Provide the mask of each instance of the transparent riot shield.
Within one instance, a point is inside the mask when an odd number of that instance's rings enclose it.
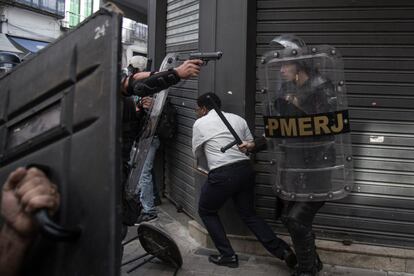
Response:
[[[310,48],[306,47],[286,48],[265,53],[261,60],[261,73],[260,73],[265,134],[269,140],[269,148],[274,160],[271,173],[274,190],[278,196],[285,200],[300,201],[321,201],[339,199],[345,197],[352,189],[353,182],[352,173],[352,160],[350,142],[350,128],[346,98],[346,91],[342,66],[341,58],[337,50],[329,46],[323,45]]]
[[[153,105],[149,111],[138,140],[133,145],[131,156],[131,170],[128,178],[127,191],[130,195],[135,195],[138,193],[137,186],[149,151],[155,134],[158,122],[168,95],[169,87],[153,95]],[[162,62],[159,71],[164,71],[178,66],[178,62],[177,54],[169,52]]]

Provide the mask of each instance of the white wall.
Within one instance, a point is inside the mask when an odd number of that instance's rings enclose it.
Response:
[[[59,20],[53,17],[40,14],[27,10],[16,7],[8,6],[4,9],[4,15],[8,22],[2,24],[2,32],[14,36],[43,41],[52,42],[62,34],[62,32],[60,29],[60,25]]]
[[[122,25],[122,42],[123,46],[122,59],[122,66],[125,67],[128,65],[128,62],[133,55],[133,52],[136,52],[146,56],[147,54],[147,41],[142,39],[139,35],[136,34],[137,28],[143,25],[132,20],[124,17]]]
[[[99,0],[94,0],[93,5],[93,12],[96,12],[99,8],[101,4]]]

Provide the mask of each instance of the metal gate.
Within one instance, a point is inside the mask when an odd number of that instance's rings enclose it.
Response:
[[[177,116],[178,126],[175,138],[166,146],[164,167],[165,171],[166,195],[174,202],[185,211],[189,214],[195,217],[197,213],[196,206],[195,175],[194,177],[193,166],[194,160],[191,148],[192,127],[196,118],[194,110],[196,106],[196,100],[198,96],[198,83],[197,79],[190,79],[171,88],[169,94],[169,100],[177,109]],[[167,14],[166,53],[186,53],[198,50],[199,4],[199,0],[169,0],[167,6]]]
[[[257,1],[257,58],[269,49],[268,44],[273,37],[283,33],[295,33],[309,44],[329,44],[338,48],[344,57],[348,96],[350,108],[353,150],[355,165],[355,188],[352,194],[343,200],[327,203],[315,220],[315,229],[320,236],[337,239],[348,239],[370,243],[414,247],[414,81],[414,2],[399,0],[393,1],[377,0],[359,1],[329,0],[299,1],[279,0],[277,1]],[[275,198],[272,194],[269,174],[271,157],[264,151],[257,156],[257,209],[261,216],[278,227],[281,225],[275,219]],[[263,132],[260,102],[256,102],[256,134],[260,136]]]

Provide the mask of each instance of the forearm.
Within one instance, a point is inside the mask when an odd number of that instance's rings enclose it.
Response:
[[[128,75],[124,74],[122,78],[121,79],[121,90],[124,96],[128,94],[128,86],[133,84],[134,81],[138,81],[141,80],[141,81],[149,77],[154,73],[150,72],[139,72],[139,73]]]
[[[20,271],[26,251],[30,245],[31,239],[21,236],[6,224],[4,224],[1,229],[0,234],[0,275],[11,276],[15,276],[19,275]]]
[[[133,79],[128,80],[128,84],[126,88],[126,93],[129,95],[136,95],[142,97],[149,96],[159,92],[173,85],[178,83],[181,79],[175,70],[169,70],[167,71],[159,72],[155,74],[144,79],[132,80]]]

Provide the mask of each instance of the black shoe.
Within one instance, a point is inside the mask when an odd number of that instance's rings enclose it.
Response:
[[[284,251],[283,255],[283,259],[288,267],[291,269],[295,269],[295,268],[297,265],[297,259],[295,253],[290,249],[288,249]]]
[[[135,225],[138,225],[143,222],[147,222],[154,221],[159,218],[158,217],[157,214],[153,214],[143,213],[138,217],[136,224],[135,222]]]
[[[317,275],[317,274],[310,272],[296,272],[291,275],[292,276],[313,276]]]
[[[238,266],[238,257],[235,253],[235,255],[231,256],[215,255],[210,255],[209,258],[209,262],[211,262],[217,265],[230,267],[233,268],[237,268]]]

